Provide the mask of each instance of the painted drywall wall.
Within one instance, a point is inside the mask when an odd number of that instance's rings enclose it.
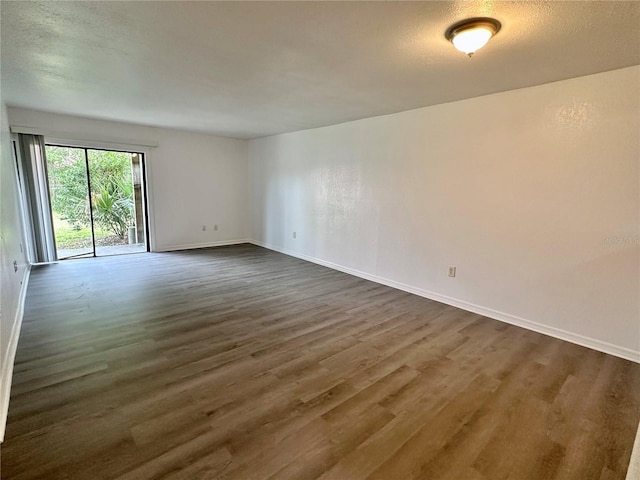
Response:
[[[19,208],[16,173],[9,132],[6,107],[2,101],[0,124],[0,314],[0,372],[0,442],[4,437],[5,424],[8,406],[13,362],[18,339],[24,299],[29,270],[26,256],[23,252],[24,239],[21,212]],[[16,261],[17,271],[13,268]]]
[[[634,67],[334,126],[252,140],[249,147],[250,232],[257,243],[497,318],[640,361],[639,197],[640,117],[639,101],[640,67]],[[456,278],[448,277],[448,266],[457,266]]]
[[[13,108],[9,108],[8,114],[11,125],[27,126],[41,132],[46,136],[78,140],[79,144],[94,141],[104,145],[129,144],[157,144],[157,146],[141,148],[148,151],[147,159],[150,193],[150,214],[152,218],[154,249],[160,251],[210,246],[247,241],[247,152],[248,144],[246,140],[228,138],[176,130],[163,129],[123,123],[106,121]]]

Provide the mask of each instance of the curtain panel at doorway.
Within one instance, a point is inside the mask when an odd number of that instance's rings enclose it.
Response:
[[[31,229],[32,241],[35,255],[34,262],[38,263],[45,262],[51,262],[56,260],[56,250],[51,211],[44,137],[39,135],[19,134],[18,139],[27,205],[27,211]]]

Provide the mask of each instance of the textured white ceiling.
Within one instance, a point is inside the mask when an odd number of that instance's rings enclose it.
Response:
[[[114,120],[248,138],[327,125],[595,73],[640,63],[640,4],[636,2],[503,2],[487,0],[458,2],[1,2],[1,54],[2,96],[7,105]],[[471,59],[454,49],[443,36],[448,25],[471,16],[491,16],[502,22],[502,31]]]

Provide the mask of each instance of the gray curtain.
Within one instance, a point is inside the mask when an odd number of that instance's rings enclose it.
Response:
[[[57,260],[53,226],[52,221],[45,149],[44,137],[39,135],[19,134],[19,145],[21,156],[22,168],[27,204],[28,215],[31,226],[32,239],[36,263],[51,262]]]

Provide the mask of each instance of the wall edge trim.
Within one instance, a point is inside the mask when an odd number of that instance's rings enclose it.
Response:
[[[640,424],[639,424],[634,443],[632,450],[629,466],[627,471],[626,480],[637,480],[640,476]]]
[[[26,294],[30,277],[31,265],[27,263],[23,276],[21,288],[19,293],[18,306],[15,315],[7,351],[3,360],[2,367],[0,374],[0,442],[4,441],[9,405],[12,380],[13,370],[22,323],[26,298]]]

